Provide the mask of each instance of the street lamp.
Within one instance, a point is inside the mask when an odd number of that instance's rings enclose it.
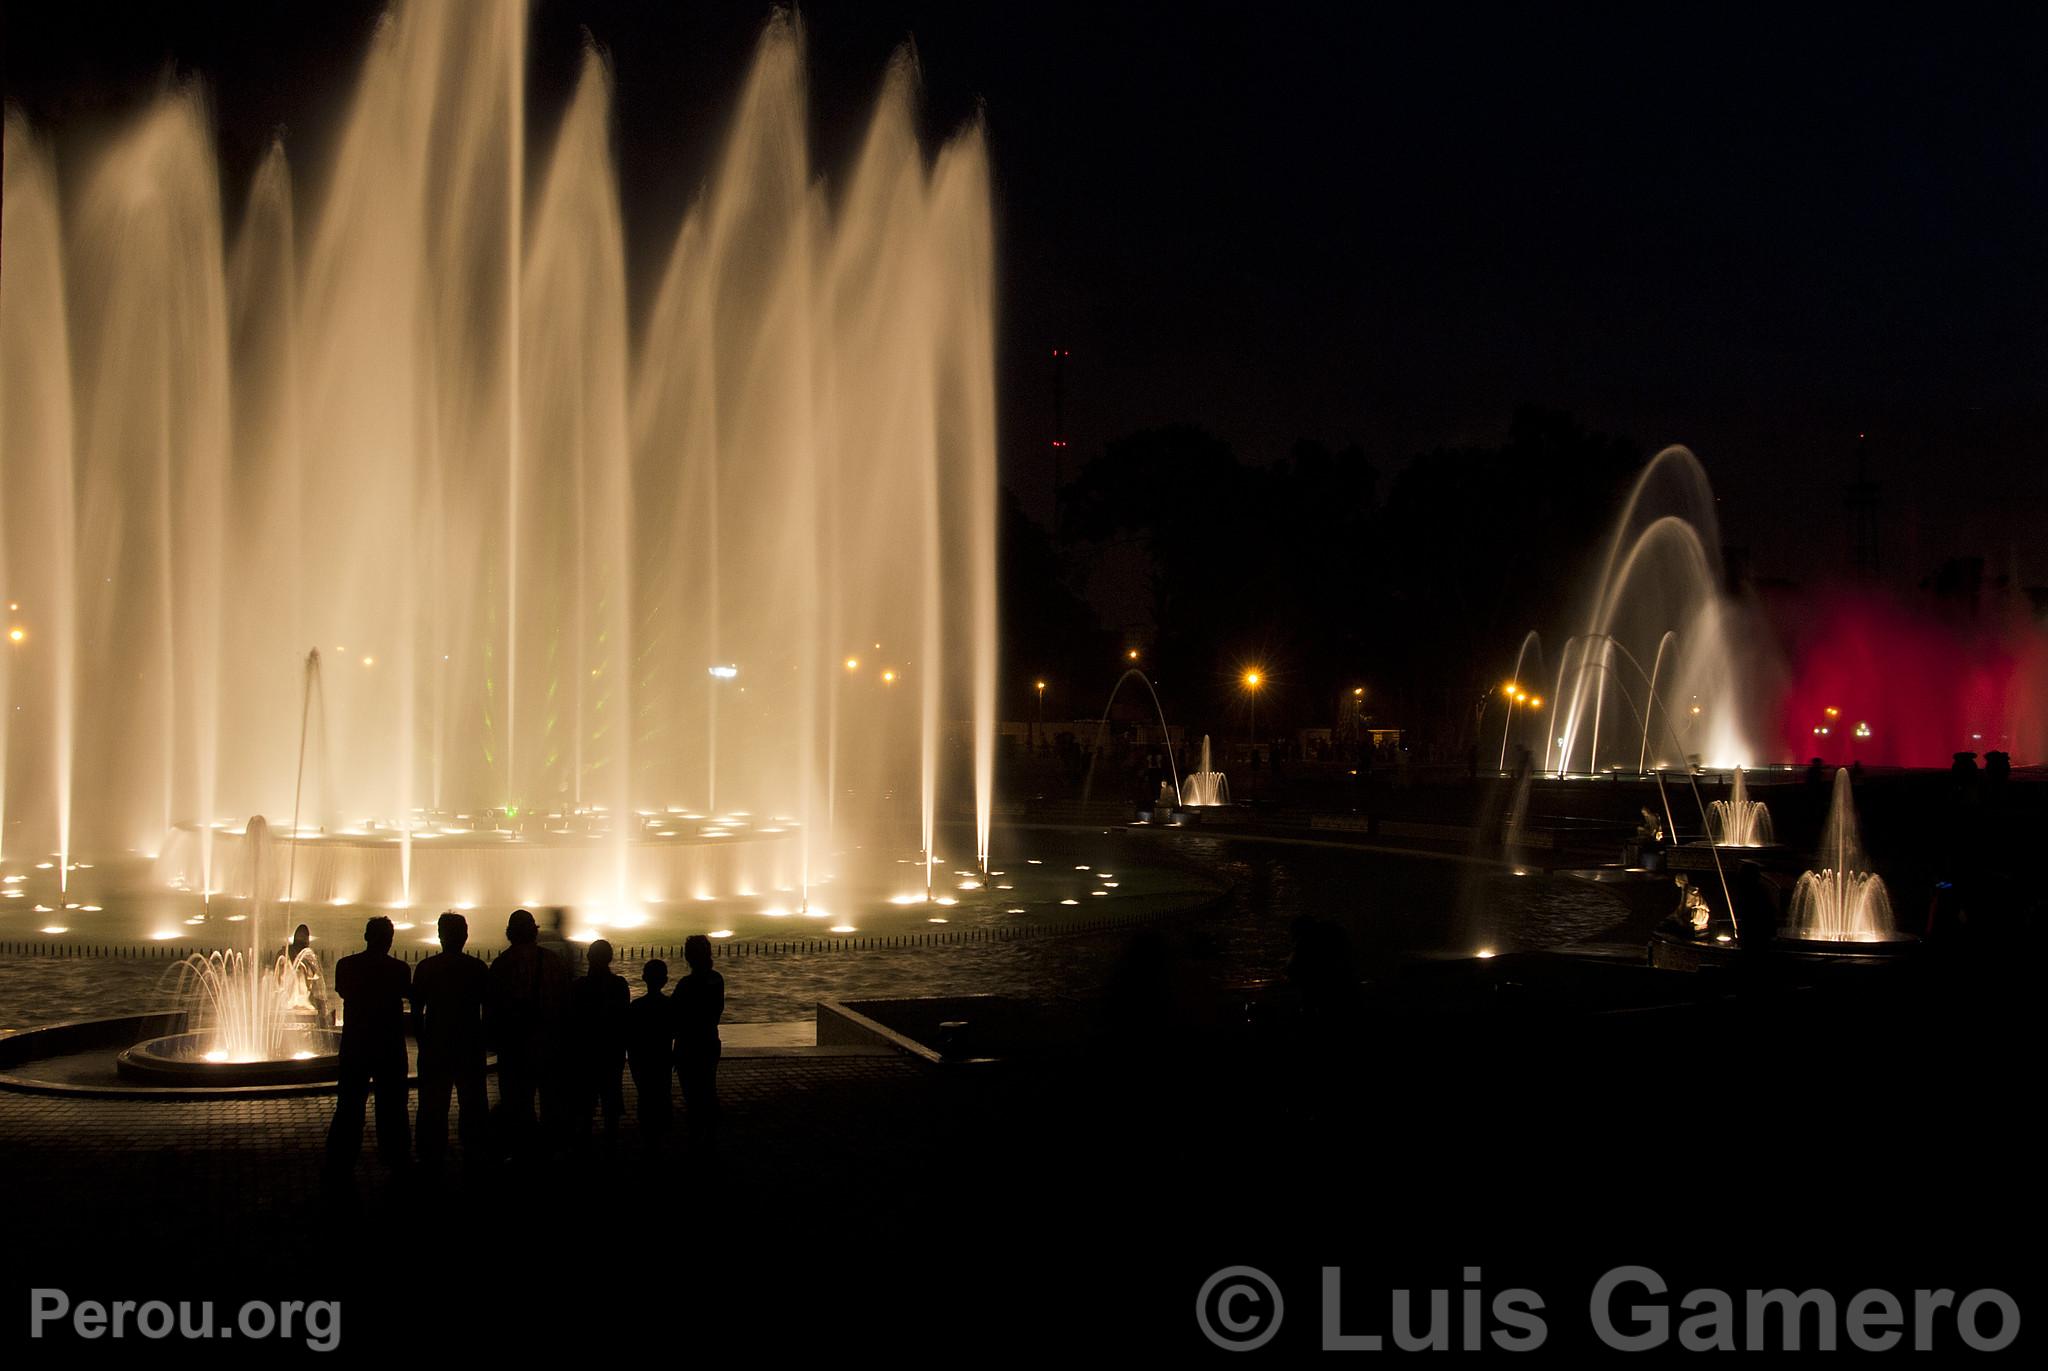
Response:
[[[1498,770],[1505,772],[1505,757],[1514,708],[1517,703],[1523,704],[1531,710],[1541,709],[1542,703],[1541,698],[1520,688],[1516,682],[1508,682],[1500,690],[1507,700],[1508,706],[1503,728],[1503,735]]]
[[[1242,683],[1247,691],[1250,709],[1249,729],[1252,746],[1256,749],[1256,704],[1257,694],[1264,680],[1264,675],[1261,669],[1253,668],[1243,672]]]
[[[1503,733],[1498,770],[1505,772],[1505,755],[1514,706],[1523,694],[1515,682],[1508,682],[1500,689],[1508,703],[1503,728]]]

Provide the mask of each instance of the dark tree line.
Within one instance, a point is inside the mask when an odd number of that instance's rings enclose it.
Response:
[[[1153,637],[1144,656],[1176,722],[1220,734],[1243,729],[1247,707],[1240,674],[1254,664],[1267,673],[1258,704],[1260,732],[1332,724],[1355,686],[1367,689],[1367,713],[1445,747],[1464,745],[1478,695],[1511,665],[1522,635],[1533,626],[1551,635],[1579,613],[1582,587],[1623,492],[1645,455],[1636,444],[1591,431],[1557,412],[1525,407],[1497,446],[1443,447],[1411,458],[1388,481],[1366,451],[1301,441],[1280,461],[1250,462],[1198,427],[1183,425],[1141,431],[1108,443],[1063,493],[1056,540],[1006,500],[1004,523],[1005,713],[1028,718],[1032,671],[1060,673],[1080,699],[1105,695],[1119,668],[1122,631],[1104,631],[1083,597],[1094,547],[1134,539],[1146,552]]]

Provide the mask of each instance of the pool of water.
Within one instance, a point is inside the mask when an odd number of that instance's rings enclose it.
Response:
[[[1162,924],[1219,982],[1248,983],[1279,976],[1291,950],[1293,921],[1306,913],[1344,926],[1361,976],[1383,976],[1405,961],[1531,950],[1595,937],[1624,919],[1619,901],[1587,883],[1462,861],[1158,830],[1016,831],[1004,835],[1002,867],[1040,890],[1031,907],[1011,904],[998,891],[939,910],[900,912],[889,927],[901,932],[1024,932],[1035,937],[880,948],[857,948],[801,926],[722,946],[718,966],[727,984],[727,1019],[735,1024],[810,1019],[820,998],[854,999],[943,993],[1047,996],[1099,991],[1133,931],[1062,932],[1087,916],[1148,914],[1207,906],[1206,912],[1171,916]],[[0,1029],[169,1006],[177,975],[167,961],[0,956]],[[682,937],[681,925],[621,932],[619,970],[638,985],[638,942]],[[322,936],[352,948],[360,912]],[[809,934],[814,951],[768,951]],[[1092,895],[1107,879],[1118,882],[1104,897]]]

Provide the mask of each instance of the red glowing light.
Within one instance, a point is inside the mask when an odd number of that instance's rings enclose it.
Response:
[[[1817,739],[1829,739],[1826,761],[1878,765],[1943,766],[1955,751],[1996,749],[2009,752],[2017,765],[2048,758],[2048,635],[2031,623],[1994,614],[1952,622],[1931,608],[1903,605],[1877,594],[1839,592],[1784,605],[1781,641],[1789,644],[1790,668],[1779,709],[1781,760],[1804,760]],[[1830,725],[1842,719],[1845,698],[1856,708],[1856,722],[1837,739]]]

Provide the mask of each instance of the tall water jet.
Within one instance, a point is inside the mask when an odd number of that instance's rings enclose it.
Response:
[[[1766,802],[1748,799],[1745,774],[1743,768],[1736,768],[1729,797],[1709,803],[1709,838],[1715,843],[1726,846],[1749,847],[1769,846],[1775,842],[1772,819]]]
[[[165,94],[99,157],[76,200],[67,205],[67,320],[72,340],[76,489],[80,712],[95,723],[74,737],[78,812],[114,847],[155,847],[175,816],[213,815],[217,780],[224,494],[229,433],[226,295],[218,191],[209,131],[199,93],[186,87]],[[198,863],[209,887],[213,844],[202,833]]]
[[[16,115],[8,113],[4,133],[4,188],[0,194],[0,354],[0,514],[0,575],[8,607],[6,659],[0,666],[0,853],[56,851],[60,890],[70,862],[77,599],[73,545],[73,407],[61,221],[53,160]]]
[[[1791,938],[1820,941],[1883,941],[1895,936],[1895,922],[1885,882],[1871,868],[1862,848],[1853,803],[1850,772],[1844,767],[1835,773],[1830,809],[1816,868],[1801,875],[1792,896],[1786,933]]]
[[[308,774],[301,876],[334,899],[467,900],[486,891],[592,907],[811,886],[839,875],[840,854],[913,841],[932,857],[943,800],[972,798],[977,859],[988,858],[995,729],[993,277],[987,151],[977,123],[928,158],[916,134],[917,71],[907,51],[892,62],[843,191],[825,187],[809,154],[801,27],[785,13],[767,23],[721,153],[671,241],[650,307],[628,308],[607,66],[593,49],[547,148],[527,150],[525,5],[400,3],[378,24],[319,184],[301,185],[281,145],[260,162],[229,244],[204,100],[190,87],[159,95],[60,197],[55,166],[17,119],[7,126],[3,552],[36,634],[10,676],[17,717],[0,764],[10,846],[53,817],[58,847],[163,854],[157,876],[202,891],[245,840],[222,814],[281,813],[295,802],[306,645],[320,646],[322,723],[334,746]],[[668,855],[685,841],[746,837],[754,813],[796,855],[743,861]],[[966,740],[959,768],[939,764],[953,736]],[[647,817],[697,812],[703,831]]]
[[[1209,807],[1226,805],[1230,802],[1227,779],[1224,773],[1213,768],[1211,757],[1211,739],[1206,733],[1201,740],[1199,767],[1183,779],[1180,786],[1181,803],[1190,807]]]
[[[629,568],[634,558],[630,503],[627,346],[623,237],[610,158],[610,83],[603,61],[590,50],[544,177],[528,245],[520,323],[522,441],[528,448],[521,503],[552,514],[525,531],[522,603],[559,628],[548,652],[528,661],[548,668],[538,693],[559,709],[567,726],[556,732],[550,718],[540,736],[543,802],[559,811],[599,808],[611,815],[613,866],[606,897],[614,906],[627,903],[632,784]]]

